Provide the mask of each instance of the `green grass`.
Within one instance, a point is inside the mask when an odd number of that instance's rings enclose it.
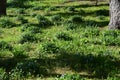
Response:
[[[25,10],[20,6],[14,7],[9,5],[7,9],[7,16],[0,18],[0,20],[6,19],[12,22],[15,25],[11,27],[6,26],[6,21],[2,21],[0,28],[0,42],[4,41],[4,42],[9,44],[13,49],[8,49],[4,43],[0,48],[0,79],[6,80],[13,79],[11,80],[22,79],[26,79],[31,80],[35,79],[42,80],[73,80],[71,79],[80,80],[78,79],[85,80],[95,80],[99,79],[114,80],[119,80],[120,76],[120,30],[107,30],[108,25],[109,21],[109,7],[106,2],[100,3],[97,7],[92,3],[84,1],[85,2],[74,2],[64,3],[64,0],[45,0],[41,1],[35,0],[36,1],[29,0],[26,5],[24,5]],[[13,24],[7,24],[11,26]],[[20,18],[22,15],[22,19]],[[5,27],[2,26],[5,25]]]

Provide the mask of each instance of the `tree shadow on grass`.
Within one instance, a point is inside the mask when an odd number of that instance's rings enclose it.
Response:
[[[95,55],[91,54],[85,54],[87,55],[80,53],[75,53],[77,54],[69,53],[63,53],[65,54],[60,54],[53,59],[51,58],[35,59],[37,58],[33,59],[22,59],[14,58],[4,59],[0,59],[0,67],[4,68],[8,72],[15,68],[17,65],[17,68],[23,71],[25,72],[23,73],[27,73],[31,71],[32,75],[36,75],[41,74],[46,77],[52,76],[53,77],[60,76],[60,74],[56,73],[52,73],[54,72],[54,68],[56,67],[60,67],[62,68],[67,67],[74,71],[78,72],[82,72],[85,71],[91,74],[91,76],[87,76],[83,75],[82,76],[88,77],[92,77],[93,79],[93,76],[97,78],[105,78],[109,76],[110,75],[114,74],[114,75],[118,73],[120,70],[120,60],[110,55],[104,54]],[[20,64],[18,66],[18,63],[22,63]],[[33,71],[35,72],[32,72]]]
[[[24,59],[12,58],[0,58],[0,67],[4,68],[7,72],[8,72],[15,67],[18,62],[20,62],[24,61]]]
[[[90,16],[95,16],[100,18],[101,21],[91,20],[83,20],[84,22],[83,23],[88,25],[86,26],[92,26],[96,25],[98,27],[103,27],[108,25],[109,23],[109,21],[105,20],[105,17],[109,15],[108,12],[110,11],[104,10],[106,11],[102,10],[99,10],[97,11],[86,13],[84,11],[78,12],[70,12],[62,13],[58,13],[58,15],[60,15],[65,18],[69,18],[68,19],[73,16],[77,15],[81,15],[82,17],[92,15]],[[102,15],[102,13],[103,13],[103,14]],[[78,24],[79,24],[79,23],[78,22]]]
[[[78,10],[71,12],[65,11],[67,12],[61,13],[62,12],[56,14],[59,14],[57,15],[61,15],[61,16],[66,18],[67,17],[74,16],[74,15],[87,16],[91,16],[89,15],[94,16],[109,16],[109,10],[103,9],[94,11],[86,12],[83,10],[79,10],[78,12]],[[51,14],[54,15],[55,15],[55,14]]]
[[[104,54],[95,55],[91,54],[85,54],[87,55],[80,53],[75,53],[77,54],[69,53],[63,53],[65,54],[61,54],[55,57],[55,59],[46,58],[44,59],[38,59],[38,63],[42,64],[42,66],[46,66],[46,69],[47,67],[50,71],[54,71],[55,66],[56,67],[60,67],[62,68],[67,67],[74,71],[78,72],[82,72],[85,71],[91,74],[91,76],[85,76],[88,77],[94,78],[92,77],[99,78],[107,78],[109,75],[116,74],[120,71],[120,60],[110,55],[106,54],[102,53]],[[84,76],[86,75],[81,75]]]
[[[62,74],[54,73],[53,72],[54,69],[53,69],[57,63],[57,60],[53,59],[47,59],[49,58],[43,59],[35,59],[37,58],[33,59],[21,58],[16,58],[12,57],[14,58],[0,58],[0,68],[6,69],[5,70],[7,74],[7,76],[8,76],[12,75],[8,73],[13,73],[13,75],[15,71],[15,73],[17,72],[21,72],[22,69],[22,76],[26,77],[28,73],[31,73],[31,76],[35,76],[35,77],[39,75],[39,76],[43,75],[41,76],[48,77],[52,77],[50,76],[55,77],[59,76]]]
[[[12,0],[7,3],[7,7],[18,8],[28,8],[33,7],[31,5],[27,5],[24,3],[28,3],[26,2],[31,0]]]
[[[90,4],[92,5],[88,4],[85,4],[81,5],[83,4],[74,6],[76,8],[82,8],[95,7],[99,7],[106,6],[110,5],[106,3],[104,4],[94,5]]]
[[[109,23],[109,21],[101,21],[97,22],[99,21],[90,20],[86,20],[85,23],[88,27],[89,26],[93,27],[91,26],[95,27],[93,26],[98,27],[103,27],[108,25]]]
[[[77,71],[78,72],[82,71],[86,71],[93,74],[95,77],[100,78],[105,78],[114,71],[116,70],[120,71],[120,60],[116,59],[116,58],[109,55],[103,54],[97,55],[87,54],[89,55],[81,54],[61,54],[60,56],[56,57],[56,59],[61,61],[59,66],[63,67],[67,66],[69,67],[73,70]]]

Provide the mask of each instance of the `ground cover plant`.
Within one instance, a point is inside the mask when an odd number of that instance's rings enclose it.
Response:
[[[23,1],[19,0],[8,0],[7,9],[7,16],[1,16],[0,19],[0,80],[119,80],[120,78],[120,30],[107,30],[109,19],[109,7],[107,1],[101,2],[96,6],[94,2],[88,1],[78,1],[76,0],[72,2],[67,2],[64,0],[27,0]],[[19,4],[19,5],[14,4],[16,3]]]

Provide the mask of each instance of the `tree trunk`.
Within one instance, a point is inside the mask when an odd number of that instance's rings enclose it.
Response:
[[[120,29],[120,0],[110,0],[110,16],[109,29]]]
[[[0,17],[2,15],[6,15],[6,0],[0,0]]]
[[[96,0],[96,3],[95,3],[97,7],[98,3],[98,0]]]

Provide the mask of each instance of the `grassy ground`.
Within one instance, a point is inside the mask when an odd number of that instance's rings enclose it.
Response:
[[[64,0],[44,0],[40,1],[36,0],[34,1],[30,0],[23,3],[22,2],[18,5],[12,4],[18,2],[10,2],[13,0],[8,0],[8,5],[7,12],[8,16],[1,17],[0,20],[0,79],[11,80],[24,79],[33,80],[73,80],[71,79],[78,80],[98,80],[96,79],[119,80],[120,78],[120,31],[116,30],[106,30],[109,22],[109,12],[107,3],[101,3],[97,6],[90,2],[74,2],[64,3]]]

